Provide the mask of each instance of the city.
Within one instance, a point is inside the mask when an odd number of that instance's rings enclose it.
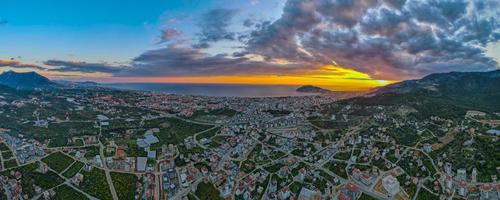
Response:
[[[43,1],[5,0],[0,2],[0,200],[500,200],[500,0],[147,0],[57,0]]]
[[[167,94],[99,88],[77,88],[50,92],[10,93],[7,89],[1,96],[1,164],[0,181],[3,187],[3,199],[63,199],[67,198],[90,199],[401,199],[432,199],[445,198],[468,199],[495,199],[499,197],[500,185],[497,179],[500,171],[497,161],[500,114],[469,110],[462,116],[431,115],[406,105],[370,106],[340,99],[330,94],[294,97],[264,98],[216,97]]]

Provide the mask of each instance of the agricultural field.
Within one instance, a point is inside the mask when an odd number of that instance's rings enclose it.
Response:
[[[56,152],[49,155],[42,159],[42,161],[46,163],[50,168],[59,173],[63,172],[63,171],[71,165],[74,161],[72,158],[61,152]]]
[[[101,169],[93,168],[91,171],[87,172],[88,171],[84,171],[80,172],[84,175],[84,181],[80,184],[79,188],[80,188],[85,192],[89,194],[102,200],[107,200],[112,199],[112,197],[110,189],[105,176],[105,172]]]
[[[53,198],[56,200],[65,200],[69,199],[74,200],[87,200],[88,198],[83,194],[79,192],[67,185],[64,184],[59,186],[54,190],[56,193],[56,194]]]
[[[84,165],[83,163],[79,161],[75,161],[62,175],[67,178],[70,178],[77,174],[82,168]]]
[[[113,184],[116,190],[119,199],[122,200],[134,200],[135,193],[136,187],[136,182],[138,181],[138,177],[136,175],[132,174],[113,172],[111,172],[111,176],[113,181]]]

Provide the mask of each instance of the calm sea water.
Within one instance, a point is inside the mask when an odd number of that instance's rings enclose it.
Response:
[[[302,93],[294,91],[301,86],[277,85],[254,85],[232,84],[194,84],[160,83],[115,83],[111,84],[104,84],[106,86],[118,89],[124,89],[148,91],[175,94],[201,95],[208,96],[217,96],[240,97],[273,97],[296,96],[302,96],[313,95],[309,93]]]

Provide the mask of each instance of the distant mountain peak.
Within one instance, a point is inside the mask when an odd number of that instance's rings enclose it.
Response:
[[[52,89],[58,87],[58,84],[51,81],[47,78],[35,72],[22,72],[6,71],[0,75],[0,85],[4,85],[18,90],[22,90],[45,89]]]

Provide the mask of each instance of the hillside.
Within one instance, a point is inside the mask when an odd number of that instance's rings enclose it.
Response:
[[[500,76],[500,70],[486,72],[456,72],[432,74],[418,80],[411,80],[393,84],[373,90],[367,95],[363,97],[359,97],[348,100],[351,103],[366,105],[409,105],[424,113],[430,114],[441,113],[445,113],[455,115],[462,115],[465,110],[479,110],[491,112],[496,112],[500,111]]]
[[[0,85],[4,85],[17,90],[23,90],[44,89],[48,89],[57,88],[59,85],[51,81],[47,78],[38,74],[35,72],[27,72],[21,73],[10,71],[0,74]]]

